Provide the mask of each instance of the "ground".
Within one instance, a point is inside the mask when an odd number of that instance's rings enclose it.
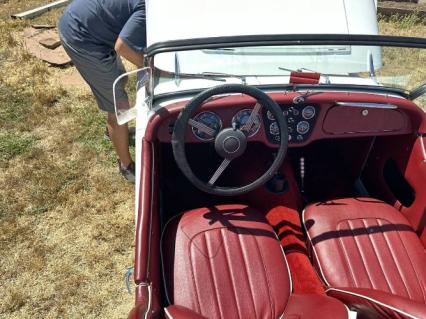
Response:
[[[17,21],[9,18],[10,14],[41,4],[41,0],[0,0],[0,228],[0,276],[1,280],[0,299],[0,318],[125,318],[132,305],[133,296],[127,294],[124,284],[124,273],[127,267],[133,264],[133,200],[134,196],[133,185],[129,185],[118,175],[114,153],[109,142],[103,141],[103,135],[105,116],[97,110],[94,99],[86,87],[73,83],[69,76],[76,70],[52,68],[28,55],[23,47],[22,30],[31,23],[56,23],[62,9],[52,11],[32,21]],[[426,37],[426,24],[413,17],[398,18],[380,22],[381,33]]]

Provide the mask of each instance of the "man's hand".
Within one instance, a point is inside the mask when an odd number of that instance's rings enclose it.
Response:
[[[117,54],[123,57],[135,65],[139,68],[143,67],[144,61],[144,55],[136,51],[131,48],[119,37],[118,38],[115,44],[115,50]]]

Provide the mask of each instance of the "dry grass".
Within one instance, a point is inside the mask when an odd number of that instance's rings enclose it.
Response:
[[[117,175],[113,152],[109,143],[103,141],[104,117],[97,109],[90,92],[62,87],[58,80],[67,70],[51,68],[28,55],[24,50],[20,34],[28,22],[9,20],[8,15],[41,4],[39,0],[7,0],[0,3],[0,119],[0,278],[0,318],[125,318],[134,298],[125,292],[123,278],[125,268],[133,263],[133,187],[125,182]],[[426,36],[426,28],[423,24],[396,21],[384,22],[380,24],[383,33]],[[55,10],[30,22],[55,24],[61,10]]]
[[[91,95],[87,90],[73,90],[62,88],[57,79],[65,70],[52,68],[30,56],[25,52],[20,34],[28,22],[10,20],[5,16],[35,5],[41,1],[9,1],[0,5],[0,106],[0,217],[0,281],[0,318],[125,318],[134,300],[125,290],[123,278],[125,268],[133,264],[133,186],[124,182],[117,173],[114,160],[115,156],[109,143],[103,141],[104,115],[99,112]],[[36,23],[55,23],[60,10],[56,10],[36,19]],[[26,6],[18,9],[22,3]]]

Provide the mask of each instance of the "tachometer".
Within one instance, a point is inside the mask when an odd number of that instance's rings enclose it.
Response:
[[[248,120],[252,112],[252,109],[244,109],[235,114],[235,115],[232,119],[232,124],[238,126],[236,127],[241,128]],[[259,114],[257,114],[253,124],[249,132],[248,136],[251,137],[255,135],[259,130],[260,129],[261,121]]]
[[[216,114],[212,112],[206,111],[207,112],[202,112],[196,115],[194,118],[195,121],[205,124],[205,125],[214,130],[215,130],[217,134],[221,129],[222,127],[222,122],[219,116]],[[214,139],[214,136],[211,136],[205,133],[194,127],[192,127],[192,131],[195,136],[199,139],[203,141],[210,141]]]

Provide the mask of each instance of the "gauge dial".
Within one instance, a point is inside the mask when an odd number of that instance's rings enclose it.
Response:
[[[309,123],[306,121],[302,121],[298,123],[296,129],[299,134],[305,134],[309,131],[310,127]]]
[[[195,122],[196,121],[202,123],[216,131],[216,134],[221,130],[222,126],[222,122],[219,116],[216,114],[212,112],[202,112],[198,114],[194,117]],[[199,139],[203,141],[210,141],[214,139],[214,136],[211,136],[199,130],[198,128],[192,127],[192,131],[195,136]]]
[[[313,118],[315,115],[315,108],[312,106],[306,106],[302,111],[302,116],[303,118],[308,120]]]
[[[274,121],[275,119],[274,115],[268,110],[267,113],[267,117],[269,120]]]
[[[279,128],[277,122],[272,122],[269,129],[270,133],[270,134],[274,135],[278,135],[280,133]]]
[[[246,109],[239,111],[232,119],[232,124],[239,128],[241,128],[248,120],[252,112],[252,109]],[[251,128],[248,135],[250,137],[254,136],[259,130],[261,124],[261,120],[259,115],[258,113]]]

